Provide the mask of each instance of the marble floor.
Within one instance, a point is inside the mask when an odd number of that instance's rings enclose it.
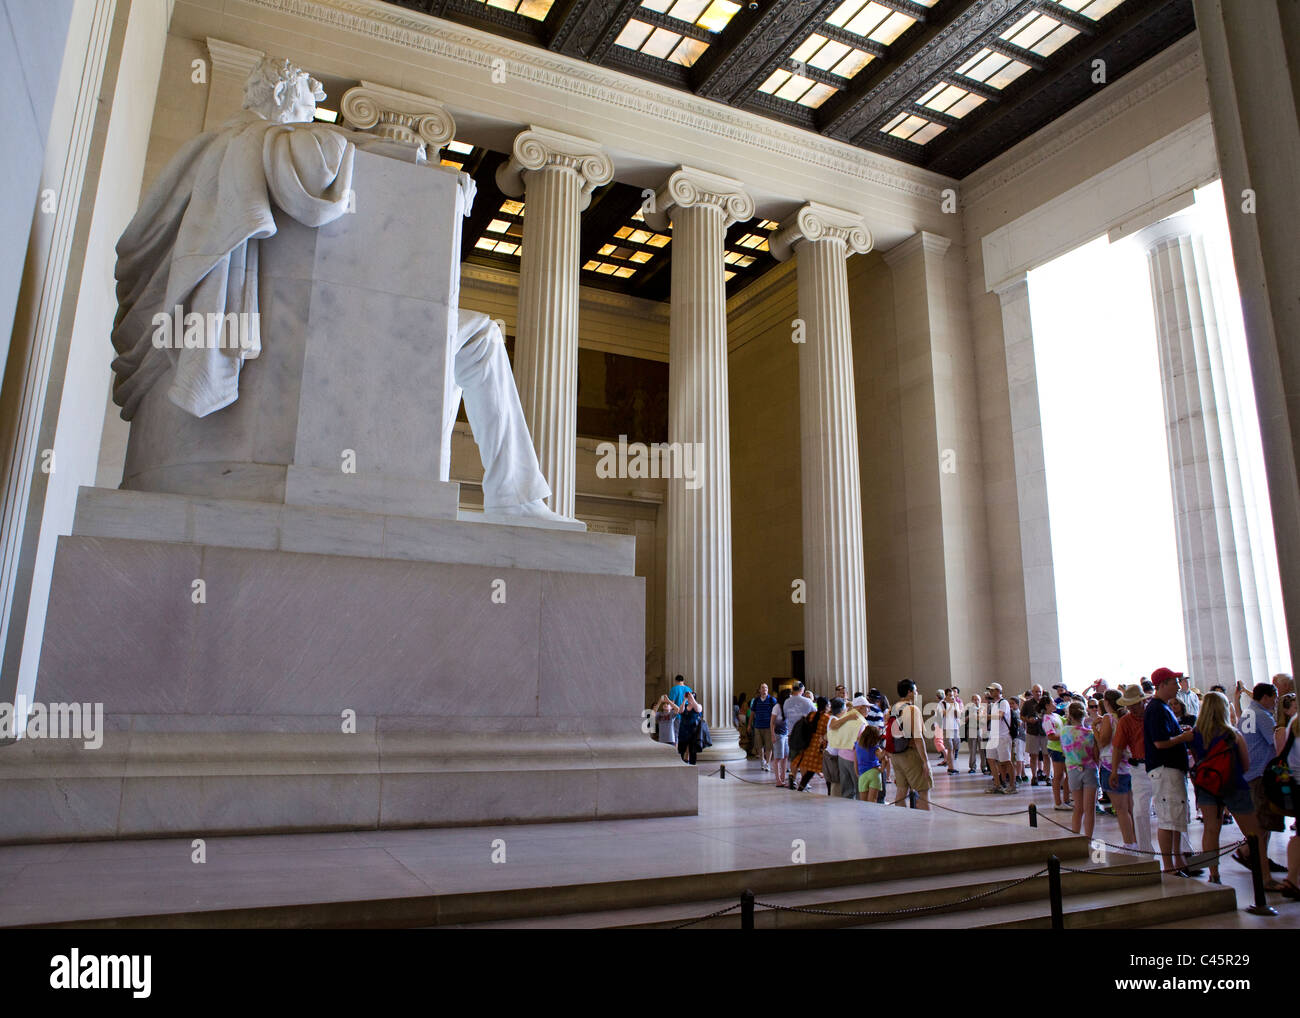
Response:
[[[701,766],[699,816],[544,825],[205,838],[205,861],[196,863],[191,838],[0,847],[0,926],[103,921],[122,917],[229,911],[241,925],[251,924],[241,910],[353,903],[460,901],[460,912],[445,919],[463,922],[472,918],[469,895],[505,891],[527,892],[603,884],[612,889],[608,907],[617,907],[618,895],[681,880],[708,878],[703,891],[744,880],[747,873],[789,867],[796,851],[807,864],[859,866],[867,859],[889,866],[954,852],[981,853],[986,867],[1015,853],[1052,851],[1046,843],[1071,836],[1049,822],[1031,830],[1023,810],[1029,801],[1051,804],[1051,789],[1025,789],[1017,799],[983,795],[984,779],[977,775],[937,776],[935,801],[980,817],[937,810],[927,813],[829,799],[819,778],[804,794],[777,789],[753,761],[732,765],[723,781],[713,766]],[[1270,921],[1242,913],[1188,922],[1192,926],[1300,926],[1300,905],[1270,894],[1282,915]],[[1223,876],[1236,887],[1240,904],[1249,904],[1249,873],[1225,860]],[[1117,841],[1115,819],[1098,816],[1097,836]],[[1286,845],[1276,838],[1273,856],[1281,859]],[[275,916],[254,924],[275,925]]]

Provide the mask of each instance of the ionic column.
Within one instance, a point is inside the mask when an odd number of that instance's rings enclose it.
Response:
[[[1258,587],[1256,580],[1214,292],[1203,239],[1194,215],[1181,214],[1156,223],[1137,235],[1148,254],[1165,408],[1189,669],[1200,689],[1218,683],[1230,689],[1235,678],[1249,682],[1267,681],[1268,669]]]
[[[551,509],[563,516],[575,516],[575,484],[580,212],[587,207],[593,189],[612,180],[613,164],[594,142],[534,126],[516,137],[511,159],[499,169],[496,180],[505,194],[526,197],[521,263],[514,370],[522,407],[538,454],[539,465],[551,489]]]
[[[781,260],[797,256],[798,313],[805,329],[799,351],[803,569],[807,598],[804,608],[805,672],[815,689],[828,688],[842,682],[848,690],[867,689],[866,611],[859,453],[846,261],[849,254],[869,252],[873,241],[860,216],[809,202],[784,224],[770,242],[773,254]]]
[[[340,105],[344,126],[380,137],[399,144],[423,147],[428,161],[436,164],[442,147],[455,137],[455,124],[451,115],[442,104],[429,97],[364,81],[343,94]]]
[[[726,295],[724,274],[725,230],[734,222],[751,219],[755,205],[738,181],[682,166],[655,194],[655,210],[645,217],[656,230],[672,224],[669,411],[669,437],[683,455],[690,455],[693,479],[688,480],[679,469],[668,481],[668,602],[666,648],[666,675],[681,674],[701,694],[714,745],[707,758],[716,760],[743,759],[730,711],[733,688],[731,517],[730,497]]]

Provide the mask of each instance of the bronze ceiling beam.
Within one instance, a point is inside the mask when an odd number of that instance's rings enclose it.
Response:
[[[954,52],[962,48],[966,37],[988,23],[1001,20],[1008,10],[1032,7],[1038,0],[950,0],[932,10],[928,21],[907,30],[891,47],[887,57],[870,65],[856,76],[845,91],[827,101],[818,117],[821,133],[844,141],[860,133],[864,124],[875,120],[888,108],[905,102],[923,79],[932,78]],[[877,95],[883,92],[888,98],[883,102],[877,102]]]
[[[839,0],[786,0],[768,5],[738,43],[728,39],[729,51],[712,70],[700,76],[697,94],[739,107],[777,68],[781,67],[812,30],[839,6]]]
[[[924,166],[956,177],[964,176],[1106,86],[1092,82],[1092,60],[1104,59],[1110,83],[1195,29],[1191,0],[1128,0],[1100,22],[1097,35],[1077,37],[1054,55],[1054,67],[1041,75],[1025,74],[1008,88],[998,108],[981,107],[966,118],[962,132],[931,142]]]

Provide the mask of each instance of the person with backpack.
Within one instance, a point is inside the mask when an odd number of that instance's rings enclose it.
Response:
[[[1254,805],[1248,784],[1243,776],[1249,764],[1249,751],[1244,737],[1232,727],[1230,706],[1225,694],[1210,691],[1201,703],[1191,745],[1192,754],[1196,762],[1191,774],[1196,800],[1202,811],[1203,825],[1202,851],[1209,856],[1209,882],[1221,884],[1218,861],[1223,810],[1230,810],[1245,836],[1258,835]]]
[[[1014,753],[1014,742],[1018,733],[1018,715],[1013,714],[1010,702],[1003,697],[1001,684],[994,682],[987,689],[989,737],[987,753],[992,771],[993,780],[988,792],[995,794],[1009,794],[1018,792],[1015,780],[1013,757]],[[1013,720],[1017,723],[1013,730]]]
[[[1268,844],[1270,833],[1284,831],[1283,815],[1265,793],[1263,778],[1264,771],[1277,754],[1274,738],[1274,711],[1277,700],[1277,688],[1270,683],[1259,683],[1254,688],[1248,709],[1243,712],[1239,728],[1247,746],[1249,761],[1244,777],[1250,787],[1255,810],[1255,822],[1258,829],[1258,842],[1268,890],[1281,890],[1281,885],[1266,875],[1271,872],[1285,872],[1286,868],[1268,859]],[[1233,859],[1250,868],[1249,856],[1238,854]]]
[[[784,708],[791,695],[790,690],[783,690],[778,694],[777,704],[773,709],[771,717],[771,728],[773,739],[773,767],[775,778],[775,783],[778,787],[786,784],[789,753],[789,728],[785,717]]]
[[[792,750],[797,741],[803,747],[796,758],[791,759],[791,783],[795,773],[802,773],[797,791],[804,791],[815,774],[821,774],[823,769],[823,754],[826,744],[826,733],[830,717],[827,697],[821,696],[816,699],[815,711],[801,719],[791,737]]]
[[[925,743],[923,719],[919,708],[915,705],[916,685],[911,679],[903,679],[898,684],[899,700],[891,710],[886,724],[884,746],[890,757],[894,779],[898,789],[893,805],[902,806],[912,792],[917,793],[917,809],[929,810],[928,793],[933,784]]]
[[[1282,883],[1281,893],[1286,897],[1293,900],[1300,900],[1300,836],[1293,834],[1288,844],[1287,857],[1288,862],[1286,879]],[[1289,772],[1288,780],[1300,774],[1300,713],[1288,725],[1286,730],[1287,736],[1279,756]],[[1295,791],[1293,779],[1288,782],[1293,795]]]

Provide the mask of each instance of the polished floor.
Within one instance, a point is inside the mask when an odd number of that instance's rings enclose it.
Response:
[[[1049,809],[1043,816],[1066,821],[1068,814],[1050,812],[1051,789],[1026,787],[1016,798],[982,794],[986,781],[978,775],[936,775],[935,803],[949,808],[928,813],[829,799],[819,778],[804,794],[776,788],[753,760],[730,766],[724,781],[713,764],[699,767],[699,816],[498,827],[203,838],[201,862],[192,838],[0,847],[0,926],[87,922],[128,917],[364,901],[386,902],[601,884],[625,889],[709,876],[714,880],[801,863],[859,865],[868,860],[896,869],[924,858],[963,852],[992,866],[992,857],[1056,850],[1047,843],[1070,838],[1070,833],[1041,818],[1038,830],[1030,829],[1025,809],[1031,800]],[[1300,905],[1270,894],[1281,916],[1261,920],[1243,913],[1186,922],[1188,926],[1300,926]],[[1236,887],[1240,905],[1250,904],[1248,872],[1225,859],[1222,876]],[[1116,820],[1098,816],[1096,837],[1119,842]],[[1275,837],[1271,855],[1284,859],[1285,842]]]

